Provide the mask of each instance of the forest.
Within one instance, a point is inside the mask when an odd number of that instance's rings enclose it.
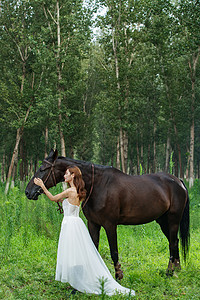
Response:
[[[106,165],[111,165],[129,174],[142,174],[162,171],[171,172],[175,175],[188,181],[191,188],[200,175],[200,67],[199,63],[200,45],[200,3],[196,0],[95,0],[47,0],[1,0],[0,5],[0,90],[0,156],[1,182],[6,184],[6,193],[11,183],[15,185],[25,181],[31,177],[51,148],[58,149],[59,155]]]
[[[134,226],[119,225],[117,229],[119,257],[124,274],[122,285],[136,291],[135,297],[121,295],[120,299],[157,300],[188,299],[199,299],[200,291],[200,128],[200,0],[14,0],[0,0],[0,201],[0,299],[14,300],[19,299],[103,299],[119,299],[119,294],[109,298],[104,292],[99,296],[78,293],[73,296],[70,285],[55,281],[56,254],[60,228],[63,216],[58,212],[55,203],[50,202],[45,195],[39,196],[39,201],[29,201],[24,192],[27,183],[52,149],[57,149],[60,156],[92,162],[95,164],[112,166],[128,174],[138,175],[164,171],[183,179],[188,189],[190,201],[190,241],[189,254],[185,263],[181,252],[181,272],[175,271],[173,276],[165,276],[169,258],[168,242],[156,222]],[[114,270],[105,230],[102,227],[99,246],[99,252],[114,278]],[[62,183],[51,189],[53,195],[63,191]],[[88,223],[82,210],[80,214],[83,221]]]

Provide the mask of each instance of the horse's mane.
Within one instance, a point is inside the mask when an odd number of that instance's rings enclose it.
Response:
[[[107,166],[96,164],[95,164],[91,162],[80,160],[78,160],[62,156],[58,156],[57,159],[60,159],[67,160],[73,163],[74,162],[81,164],[83,164],[89,166],[93,164],[95,167],[96,168],[105,169],[114,168],[111,166]]]

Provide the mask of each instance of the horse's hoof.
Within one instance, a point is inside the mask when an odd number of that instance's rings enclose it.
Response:
[[[177,271],[181,270],[180,260],[179,259],[175,259],[174,262],[174,267],[176,271],[177,269]]]
[[[174,262],[173,259],[171,257],[170,258],[167,270],[166,271],[166,275],[169,276],[173,276],[174,274],[175,269],[177,271],[181,270],[180,261],[180,259],[174,259]]]
[[[168,264],[168,267],[166,271],[166,275],[169,276],[173,276],[174,270],[174,266],[175,266],[173,261],[172,260],[171,256]]]
[[[115,276],[116,280],[121,280],[123,277],[123,271],[121,269],[121,263],[120,265],[118,261],[115,267]]]
[[[117,272],[116,271],[115,276],[116,280],[120,280],[123,279],[123,271],[122,270]]]
[[[174,270],[168,269],[166,270],[166,274],[168,277],[172,277],[174,273]]]

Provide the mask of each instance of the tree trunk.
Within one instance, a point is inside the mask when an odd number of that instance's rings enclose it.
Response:
[[[183,179],[184,177],[182,166],[181,152],[180,145],[178,145],[178,155],[180,167],[180,178]],[[180,163],[181,161],[181,165]]]
[[[28,177],[28,165],[27,152],[26,143],[24,139],[23,146],[23,158],[24,174],[24,183],[25,183]]]
[[[29,172],[28,176],[29,178],[32,177],[33,173],[33,160],[31,156],[30,163]]]
[[[174,172],[176,177],[178,177],[178,162],[176,153],[175,151],[174,160],[175,160],[174,167]]]
[[[116,164],[116,168],[120,170],[120,145],[119,138],[118,136],[117,143],[117,151]]]
[[[24,125],[26,123],[32,104],[30,104],[26,112],[26,113],[25,117],[23,121],[23,125],[19,128],[17,129],[15,146],[14,149],[11,160],[10,166],[8,172],[7,180],[6,183],[5,194],[9,193],[8,192],[10,181],[15,161],[17,160],[18,151],[18,147],[22,136],[23,135]],[[21,81],[20,92],[22,96],[24,91],[24,87],[26,72],[26,63],[29,56],[28,53],[28,46],[22,47],[20,48],[19,44],[18,46],[17,44],[17,48],[19,52],[21,58],[22,64],[22,79]],[[32,85],[32,89],[33,91],[34,81],[34,74],[33,72]],[[13,39],[14,42],[16,43],[17,42]]]
[[[17,129],[16,140],[16,141],[12,157],[9,169],[6,183],[5,194],[9,193],[8,192],[9,187],[10,183],[10,181],[14,165],[15,162],[17,157],[18,152],[18,148],[19,144],[22,134],[21,130],[19,129],[21,128]]]
[[[38,158],[37,156],[34,162],[34,173],[36,173],[38,166]]]
[[[57,27],[57,50],[53,41],[53,45],[55,48],[54,50],[56,54],[57,65],[58,91],[58,113],[59,111],[58,118],[58,123],[60,139],[61,150],[61,154],[62,156],[66,156],[65,140],[62,128],[62,113],[61,115],[62,109],[61,105],[62,103],[62,88],[61,84],[62,76],[62,69],[60,56],[61,46],[61,37],[60,18],[60,9],[59,0],[57,0],[56,3],[57,19],[55,19],[53,15],[48,8],[47,11],[45,7],[43,4],[43,9],[48,25],[52,39],[54,39],[53,31],[47,14],[48,11],[49,15],[53,21],[54,25],[55,23]],[[56,146],[53,147],[56,148]]]
[[[165,172],[169,172],[169,164],[170,150],[170,139],[169,134],[167,138],[166,153],[165,168]]]
[[[130,151],[129,166],[129,174],[132,175],[136,172],[134,172],[133,157],[133,147],[131,147]]]
[[[148,151],[147,164],[147,173],[150,173],[150,142],[148,145]]]
[[[118,43],[116,39],[115,41],[115,31],[113,27],[112,30],[112,43],[114,56],[115,62],[115,73],[117,85],[117,89],[120,95],[120,90],[119,73],[119,66],[117,54],[117,45]],[[124,134],[125,134],[122,128],[123,127],[120,127],[119,140],[120,155],[119,158],[121,157],[121,163],[122,171],[126,173],[125,158],[124,152],[126,145],[124,142]],[[120,103],[118,108],[119,110],[120,112]],[[120,23],[120,18],[119,21]],[[121,123],[121,120],[120,121]]]
[[[13,171],[12,169],[11,183],[11,189],[14,188],[15,184],[15,178],[17,167],[17,162],[18,152],[16,155],[16,160],[14,162]]]
[[[198,62],[200,51],[200,45],[198,49],[197,55],[194,54],[192,58],[192,65],[190,61],[189,62],[189,66],[191,78],[192,87],[192,91],[191,110],[191,114],[192,120],[191,118],[190,137],[190,166],[189,183],[189,187],[192,187],[194,183],[194,140],[195,136],[194,127],[194,116],[195,98],[195,83],[196,71],[196,67]]]
[[[143,153],[144,149],[143,145],[143,141],[142,139],[141,150],[140,149],[141,157],[141,164],[143,169],[144,169],[143,158]]]
[[[120,129],[120,133],[119,144],[121,159],[121,163],[122,171],[125,173],[127,173],[128,157],[128,138],[126,133],[121,127]]]
[[[72,143],[70,143],[69,150],[69,157],[73,159],[74,157],[74,149],[72,145]],[[106,161],[106,163],[107,163],[107,162]]]
[[[185,175],[186,181],[189,181],[189,171],[190,157],[190,153],[187,145],[187,160],[186,171]]]
[[[57,10],[57,23],[56,21],[57,27],[57,47],[58,45],[57,54],[57,64],[58,82],[58,102],[59,120],[59,131],[60,135],[61,151],[61,155],[65,157],[66,156],[65,141],[63,132],[62,127],[62,116],[61,112],[62,94],[62,90],[61,83],[62,77],[61,68],[60,55],[61,45],[61,41],[60,22],[60,12],[59,1],[57,0],[56,6]]]
[[[12,157],[9,169],[6,183],[5,194],[9,193],[8,192],[10,181],[11,176],[14,164],[17,158],[18,150],[19,143],[23,134],[24,126],[24,125],[21,126],[21,127],[17,129],[16,140],[15,146],[14,149],[12,156]],[[26,113],[23,124],[25,124],[26,122],[30,111],[31,105],[30,105]]]
[[[176,144],[178,151],[179,162],[180,174],[181,178],[185,177],[183,175],[182,167],[181,154],[180,156],[181,151],[178,139],[178,132],[175,119],[173,108],[172,108],[170,96],[169,89],[167,82],[167,75],[165,73],[165,69],[163,68],[162,70],[164,78],[165,85],[166,89],[167,97],[169,103],[169,107],[172,121],[173,121],[174,130],[176,139]]]
[[[23,139],[22,137],[20,144],[19,143],[20,152],[19,150],[20,154],[20,158],[21,160],[19,168],[20,181],[22,182],[24,179],[24,160],[23,145]]]
[[[63,132],[62,127],[62,122],[61,107],[61,95],[59,95],[58,103],[59,117],[59,131],[60,135],[61,151],[61,155],[65,157],[66,155],[65,141]]]
[[[5,154],[4,152],[2,160],[1,173],[1,182],[4,183],[5,179]]]
[[[146,170],[144,162],[144,148],[143,141],[143,137],[142,137],[141,152],[141,158],[142,172],[144,174],[146,174]]]
[[[127,173],[128,159],[128,137],[126,131],[123,131],[123,137],[124,153],[124,161],[125,169],[125,173]]]
[[[23,138],[23,135],[22,137],[19,145],[20,149],[19,151],[20,155],[19,156],[21,161],[20,162],[19,170],[20,180],[20,185],[22,189],[24,185],[24,183],[28,175],[28,168],[26,155],[26,151],[25,142]]]
[[[192,124],[190,130],[190,158],[189,163],[190,161],[189,176],[189,187],[191,188],[193,186],[194,182],[194,117],[192,120]]]
[[[48,145],[48,128],[46,125],[45,132],[45,156],[43,157],[47,157],[48,155],[47,151]]]
[[[178,152],[179,162],[180,176],[181,178],[185,177],[183,175],[182,167],[181,152],[180,145],[178,141],[178,132],[175,120],[174,113],[170,102],[170,98],[169,101],[169,105],[171,114],[172,122],[173,120],[174,129],[176,140],[176,144]],[[169,96],[168,97],[169,99]]]
[[[120,148],[121,158],[122,172],[126,173],[125,172],[125,167],[124,152],[124,145],[123,132],[121,127],[120,130]]]
[[[137,155],[137,175],[141,174],[140,173],[140,160],[139,151],[139,147],[138,140],[136,145]]]
[[[153,151],[154,155],[153,162],[153,171],[155,174],[156,170],[156,125],[154,122],[154,132],[153,130],[154,136]]]

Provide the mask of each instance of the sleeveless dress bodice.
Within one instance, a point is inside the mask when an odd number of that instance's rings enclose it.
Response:
[[[105,282],[104,290],[108,295],[112,295],[117,292],[119,293],[135,295],[135,292],[128,289],[122,286],[114,280],[108,269],[96,248],[83,221],[79,216],[79,207],[70,203],[65,199],[62,203],[64,214],[59,238],[57,256],[56,274],[55,279],[62,282],[67,282],[74,288],[81,292],[96,294],[101,294],[101,286],[100,282],[103,278]]]
[[[62,205],[64,212],[64,217],[72,216],[73,217],[79,217],[79,206],[71,204],[68,200],[69,199],[64,199],[64,200],[62,204]]]

